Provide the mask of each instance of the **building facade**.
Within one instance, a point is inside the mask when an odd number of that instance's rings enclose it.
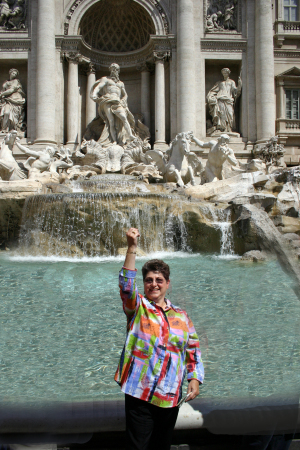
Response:
[[[74,148],[81,143],[87,125],[96,115],[96,105],[88,93],[96,80],[109,73],[108,68],[114,61],[121,67],[120,78],[125,83],[130,111],[137,117],[141,117],[151,132],[151,143],[154,147],[165,148],[178,132],[192,130],[199,139],[211,139],[211,129],[214,124],[207,98],[208,93],[222,77],[221,69],[230,68],[230,77],[237,87],[239,76],[243,82],[239,97],[234,100],[234,121],[231,141],[237,154],[246,157],[256,143],[262,142],[277,134],[286,149],[285,160],[288,165],[300,164],[300,113],[299,108],[300,84],[300,0],[2,0],[0,16],[0,84],[4,84],[12,67],[16,69],[26,97],[24,142],[37,147],[47,144],[67,144]]]

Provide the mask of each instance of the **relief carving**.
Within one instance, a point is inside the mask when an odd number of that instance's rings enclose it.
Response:
[[[206,32],[209,33],[232,32],[236,32],[238,24],[238,0],[207,0],[206,25]]]
[[[25,0],[3,0],[0,4],[0,29],[11,30],[17,30],[26,28],[25,27],[26,11],[26,5]]]

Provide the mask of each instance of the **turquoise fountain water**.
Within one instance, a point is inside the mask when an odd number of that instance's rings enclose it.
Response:
[[[59,247],[59,236],[63,235],[59,210],[45,222],[45,214],[41,214],[41,198],[34,198],[31,203],[38,203],[37,212],[32,215],[25,211],[24,220],[27,225],[24,229],[20,248],[13,254],[0,254],[0,315],[1,319],[0,336],[0,398],[2,402],[31,402],[55,400],[80,401],[122,398],[123,394],[113,379],[124,341],[126,324],[118,292],[118,272],[125,257],[116,254],[121,245],[125,246],[125,235],[121,229],[118,243],[103,245],[97,255],[96,246],[92,252],[75,253],[69,250],[76,243],[71,236],[65,252],[46,251],[32,236],[45,232]],[[145,238],[142,246],[147,256],[137,258],[138,284],[142,290],[141,267],[145,260],[153,256],[162,258],[170,264],[172,285],[169,297],[173,303],[185,308],[192,318],[199,336],[206,373],[205,383],[201,389],[202,396],[220,398],[237,397],[266,397],[273,394],[285,394],[298,391],[300,386],[300,348],[299,331],[300,303],[293,291],[291,280],[281,270],[276,261],[250,265],[237,259],[221,259],[219,255],[190,253],[186,244],[186,231],[177,205],[177,211],[165,211],[157,223],[153,218],[153,208],[146,208],[134,218],[144,219],[156,237],[154,241]],[[74,210],[78,216],[78,221],[87,219],[76,198]],[[122,222],[122,215],[115,216],[111,223]],[[226,257],[226,245],[219,245]],[[172,224],[161,231],[162,223]],[[118,208],[111,210],[122,213],[120,202]],[[220,237],[230,236],[227,225],[227,234],[221,233]],[[83,198],[92,204],[93,197]],[[34,252],[30,252],[30,243],[34,245]],[[77,237],[84,231],[76,229]],[[41,231],[42,223],[48,230]],[[227,248],[232,257],[232,247]],[[148,209],[148,218],[143,216]],[[69,206],[69,200],[62,198]],[[71,222],[64,225],[71,227]]]

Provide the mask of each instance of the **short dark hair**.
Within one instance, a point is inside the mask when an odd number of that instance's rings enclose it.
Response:
[[[164,261],[156,259],[155,259],[147,261],[142,268],[143,281],[145,281],[146,275],[147,277],[148,272],[152,271],[153,272],[158,272],[162,273],[162,274],[166,280],[167,281],[169,281],[170,274],[170,270],[169,265],[164,262]]]

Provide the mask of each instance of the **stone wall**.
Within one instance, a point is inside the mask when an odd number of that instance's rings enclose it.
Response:
[[[7,248],[16,247],[18,239],[20,230],[22,215],[22,211],[25,201],[24,197],[23,199],[0,199],[0,250]]]

